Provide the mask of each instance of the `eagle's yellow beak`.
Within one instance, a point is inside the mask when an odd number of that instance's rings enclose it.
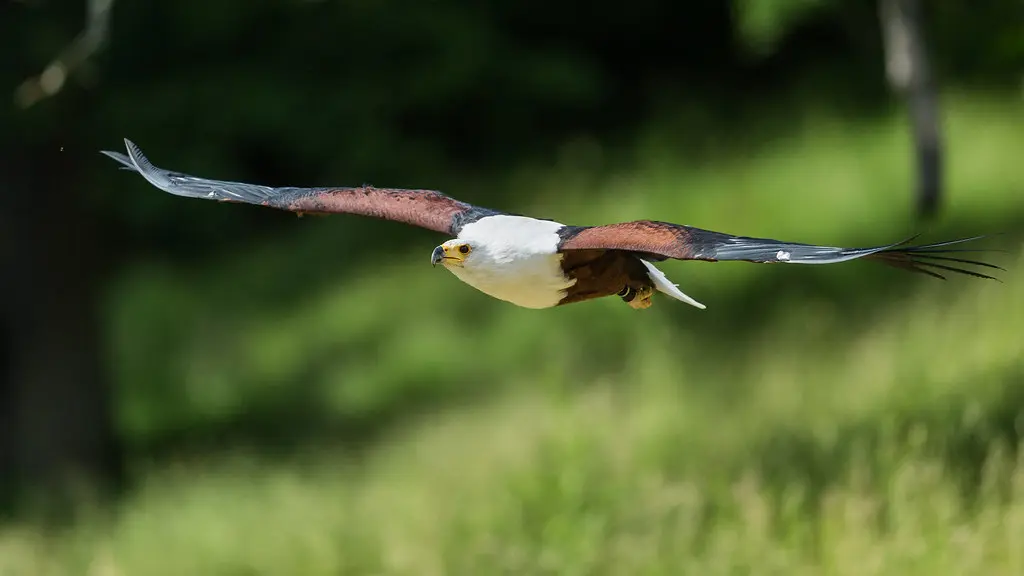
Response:
[[[470,252],[469,246],[465,244],[450,244],[446,243],[436,247],[433,251],[431,257],[431,263],[433,267],[442,262],[448,264],[457,265],[461,265]]]

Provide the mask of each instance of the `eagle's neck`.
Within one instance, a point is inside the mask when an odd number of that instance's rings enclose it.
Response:
[[[491,296],[526,308],[548,308],[558,304],[575,281],[567,276],[561,266],[562,256],[557,250],[559,239],[558,231],[564,227],[560,223],[519,216],[497,215],[486,217],[464,227],[460,232],[459,239],[470,240],[474,245],[473,257],[463,266],[452,266],[450,271],[462,281]]]

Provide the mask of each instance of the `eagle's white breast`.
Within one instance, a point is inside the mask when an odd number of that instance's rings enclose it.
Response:
[[[457,238],[472,242],[473,250],[462,266],[450,266],[449,270],[462,281],[491,296],[526,308],[545,308],[555,306],[566,294],[565,290],[576,282],[565,275],[561,267],[562,255],[556,251],[560,239],[557,232],[564,226],[560,223],[519,216],[496,215],[485,217],[463,227]]]

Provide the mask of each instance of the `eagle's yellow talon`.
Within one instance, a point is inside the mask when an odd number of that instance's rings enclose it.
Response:
[[[634,298],[627,303],[634,309],[644,309],[649,308],[652,304],[652,297],[654,293],[654,289],[648,286],[644,286],[638,290]]]

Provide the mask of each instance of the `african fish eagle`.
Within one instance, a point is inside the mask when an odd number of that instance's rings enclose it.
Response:
[[[909,240],[883,246],[860,248],[831,247],[739,236],[660,221],[642,220],[595,226],[576,226],[508,213],[465,203],[433,190],[362,187],[277,187],[202,178],[155,167],[134,143],[125,139],[128,154],[102,150],[126,169],[138,172],[157,189],[179,196],[260,205],[299,213],[354,214],[401,222],[454,236],[431,250],[431,265],[441,264],[463,282],[491,296],[522,307],[539,309],[615,295],[636,309],[648,308],[655,290],[703,310],[705,306],[684,293],[651,263],[668,259],[715,261],[736,260],[761,263],[829,264],[864,258],[944,279],[935,269],[994,279],[990,276],[958,266],[968,264],[1003,270],[996,265],[947,255],[968,250],[944,247],[978,239],[982,236],[908,247]]]

